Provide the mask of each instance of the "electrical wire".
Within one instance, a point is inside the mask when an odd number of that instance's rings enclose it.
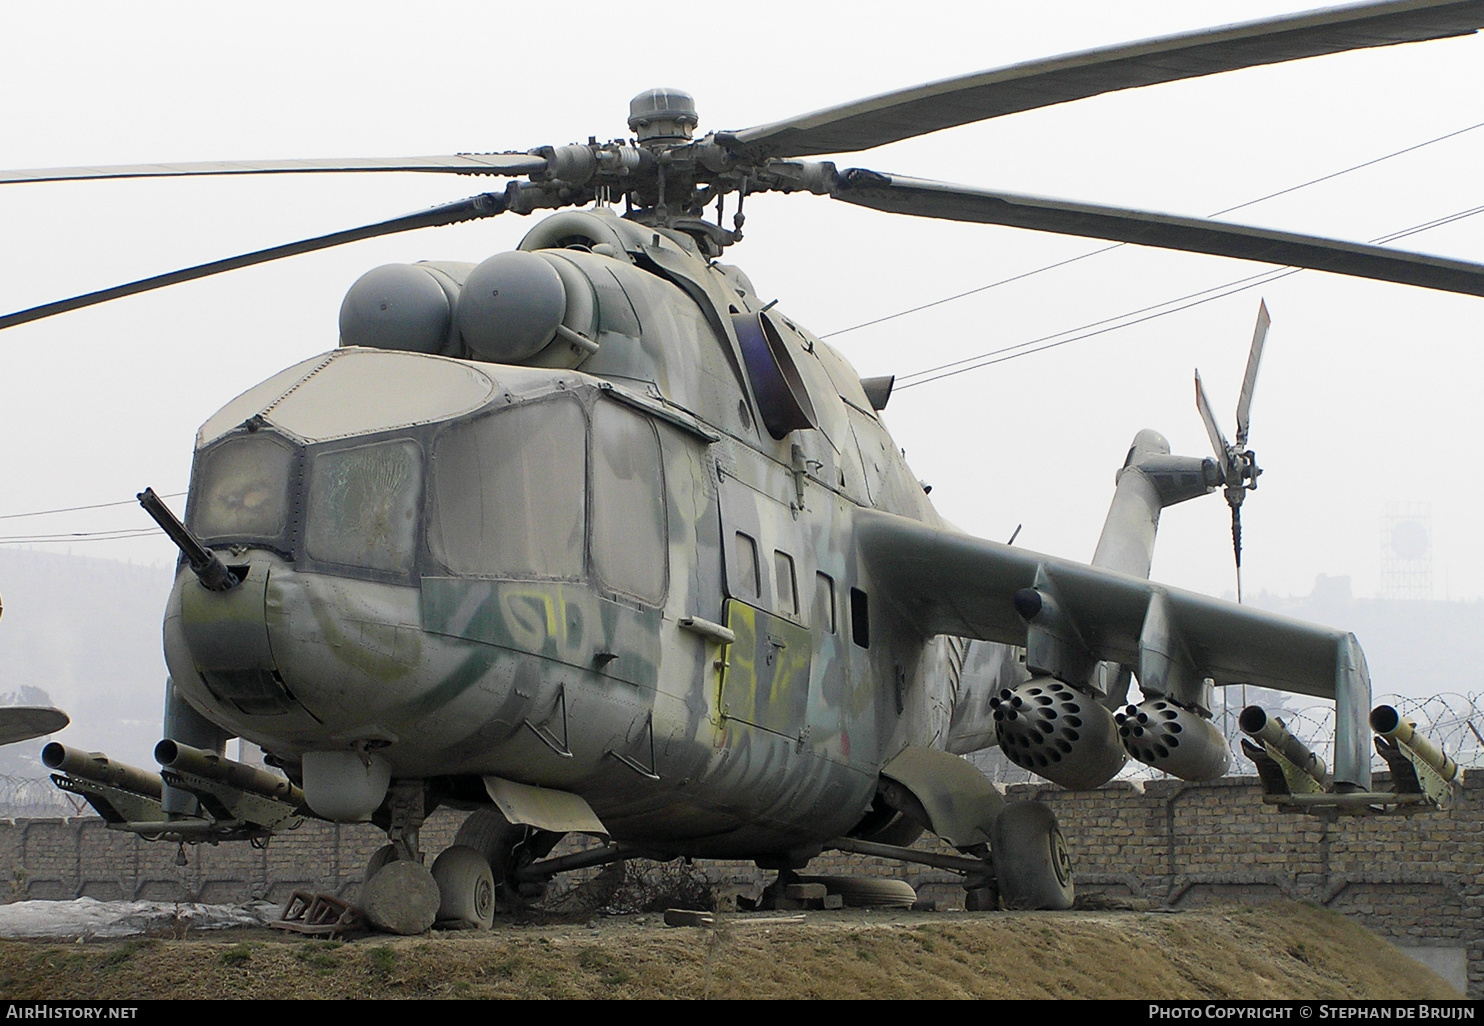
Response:
[[[1273,269],[1077,327],[901,376],[894,388],[901,390],[1064,345],[1145,322],[1253,288],[1305,270],[1291,267]],[[1370,240],[1374,244],[1389,242],[1484,212],[1483,204]]]
[[[109,502],[12,514],[0,515],[0,520],[23,518],[128,505],[137,505],[136,499]],[[185,490],[160,496],[164,498],[174,498],[186,495]]]
[[[1046,351],[1073,342],[1116,331],[1235,294],[1299,272],[1300,268],[1282,268],[1236,280],[1112,317],[980,354],[901,377],[893,388],[899,391],[1020,357]],[[1066,338],[1059,337],[1081,331]]]
[[[118,530],[68,533],[61,534],[6,536],[0,536],[0,544],[39,544],[121,540],[152,535],[163,537],[160,531],[153,529],[122,529]]]
[[[1127,243],[1115,243],[962,292],[820,335],[820,339],[827,339],[899,318],[974,295],[1128,245]],[[1208,217],[1216,217],[1318,184],[1484,127],[1484,122],[1473,124],[1334,172],[1214,212]],[[1381,240],[1387,242],[1424,229],[1419,226]]]

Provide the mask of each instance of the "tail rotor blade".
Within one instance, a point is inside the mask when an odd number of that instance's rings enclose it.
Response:
[[[1224,477],[1229,483],[1233,469],[1228,443],[1217,425],[1213,411],[1205,393],[1198,369],[1195,376],[1196,403]]]
[[[1240,450],[1246,447],[1249,431],[1251,402],[1265,340],[1270,324],[1270,317],[1264,301],[1261,301],[1243,383],[1237,406],[1236,418],[1237,422],[1236,447]]]

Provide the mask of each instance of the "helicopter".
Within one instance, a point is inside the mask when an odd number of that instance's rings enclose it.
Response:
[[[1160,509],[1224,485],[1231,494],[1256,483],[1256,468],[1228,458],[1174,458],[1156,433],[1136,437],[1092,568],[959,534],[941,522],[879,421],[891,382],[857,377],[827,344],[759,296],[744,272],[722,262],[742,223],[704,217],[707,206],[771,191],[806,192],[899,213],[1043,226],[1251,256],[1480,294],[1478,266],[1352,245],[1036,201],[801,159],[865,148],[958,123],[960,95],[1029,73],[1025,67],[736,132],[693,136],[700,118],[683,92],[651,90],[631,104],[632,139],[426,162],[513,178],[510,187],[350,235],[597,202],[540,221],[515,251],[478,263],[383,267],[358,281],[341,307],[342,349],[293,366],[232,401],[202,427],[184,524],[143,495],[184,554],[165,623],[170,682],[161,777],[49,748],[65,779],[112,810],[116,826],[171,840],[261,839],[305,814],[385,825],[390,844],[376,873],[394,910],[409,895],[451,917],[482,921],[496,892],[530,887],[557,865],[542,861],[562,832],[593,833],[619,842],[589,859],[666,855],[747,857],[792,874],[828,843],[893,848],[924,825],[963,850],[968,891],[1051,908],[1071,902],[1065,845],[1042,807],[1004,802],[952,749],[999,741],[1068,786],[1095,786],[1128,758],[1112,717],[1132,674],[1193,751],[1211,758],[1181,773],[1212,774],[1209,687],[1240,681],[1337,698],[1343,727],[1334,780],[1368,793],[1369,680],[1353,637],[1146,583]],[[1054,98],[1276,59],[1263,45],[1281,37],[1286,58],[1384,42],[1474,31],[1478,5],[1400,3],[1357,7],[1129,48],[1028,70],[1065,86]],[[435,802],[476,808],[452,858],[423,869],[416,827]],[[1035,735],[993,725],[1027,703],[1053,709],[1074,732],[1038,754]],[[228,734],[260,742],[287,776],[255,775],[221,756]],[[300,165],[33,172],[28,178],[304,170]],[[0,319],[5,326],[81,304],[71,301]]]

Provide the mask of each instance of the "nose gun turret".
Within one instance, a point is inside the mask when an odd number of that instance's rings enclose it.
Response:
[[[147,488],[137,495],[138,502],[178,547],[203,586],[212,591],[228,591],[240,583],[239,578],[180,521],[151,488]]]

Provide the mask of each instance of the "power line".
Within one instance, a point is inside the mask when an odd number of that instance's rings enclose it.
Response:
[[[130,499],[110,502],[44,510],[4,515],[0,515],[0,520],[34,517],[39,516],[128,505],[137,505],[137,500]],[[185,490],[164,495],[161,498],[172,498],[186,495]]]
[[[1027,355],[1043,352],[1070,343],[1136,325],[1240,292],[1298,272],[1298,268],[1274,269],[1213,287],[1081,326],[931,368],[902,377],[932,376],[894,385],[897,390],[914,387]],[[1057,341],[1049,341],[1073,332],[1083,332]],[[1136,315],[1147,311],[1156,311],[1141,317]],[[968,362],[971,366],[957,366]]]
[[[73,533],[11,536],[0,536],[0,544],[36,544],[65,543],[91,541],[109,541],[140,537],[149,535],[162,536],[160,531],[153,529],[123,529],[111,531],[77,532]]]
[[[1012,359],[1040,352],[1144,322],[1231,295],[1299,272],[1305,268],[1277,268],[1154,304],[1070,329],[900,376],[897,390],[913,387]],[[1484,204],[1438,218],[1371,240],[1375,244],[1392,241],[1484,212]],[[1049,341],[1074,332],[1084,332],[1053,342]]]
[[[820,339],[826,339],[902,317],[961,299],[1007,284],[1017,281],[1128,245],[1127,243],[1115,243],[962,292],[820,335]],[[1483,121],[1307,181],[1214,212],[1208,217],[1216,217],[1350,173],[1484,127]],[[1424,229],[1420,226],[1384,239],[1390,241]]]
[[[1250,201],[1218,211],[1209,216],[1214,217],[1240,209],[1346,174],[1425,147],[1444,140],[1484,127],[1484,122],[1480,122],[1387,154],[1336,172],[1331,173],[1291,187],[1285,188]]]
[[[1050,264],[962,292],[864,322],[842,329],[820,335],[820,339],[826,339],[902,317],[977,294],[999,286],[1028,278],[1046,271],[1062,267],[1127,245],[1127,243],[1115,243]]]

